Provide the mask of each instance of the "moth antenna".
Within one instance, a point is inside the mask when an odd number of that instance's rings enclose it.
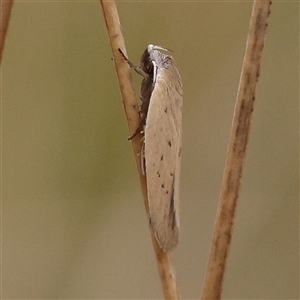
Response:
[[[157,65],[155,61],[152,61],[153,67],[153,85],[155,85],[157,74]]]
[[[135,70],[138,74],[142,76],[146,79],[148,79],[149,75],[145,72],[143,70],[141,67],[134,64],[128,59],[120,48],[118,48],[119,53],[121,54],[124,59],[128,64],[129,66]]]

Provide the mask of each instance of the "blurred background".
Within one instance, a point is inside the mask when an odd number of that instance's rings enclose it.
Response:
[[[146,299],[163,298],[131,145],[127,140],[129,134],[123,109],[110,48],[99,1],[61,2],[37,1],[33,2],[17,1],[13,7],[1,66],[2,135],[2,299]],[[152,43],[172,49],[184,85],[183,142],[181,185],[181,231],[180,244],[172,255],[182,299],[200,298],[209,254],[233,111],[245,47],[252,2],[173,2],[117,1],[119,13],[129,58],[138,64],[142,53],[148,44]],[[251,132],[222,297],[226,299],[299,299],[299,293],[299,74],[299,3],[273,1],[259,79]],[[141,78],[133,72],[135,86],[138,93]]]

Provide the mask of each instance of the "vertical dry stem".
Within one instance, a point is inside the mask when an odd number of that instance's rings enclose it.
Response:
[[[10,16],[11,11],[13,3],[13,0],[11,0],[5,1],[1,0],[0,5],[0,63],[1,63],[3,52],[6,34],[8,27]]]
[[[270,13],[271,0],[255,0],[253,6],[246,48],[236,101],[228,150],[220,196],[218,209],[210,255],[202,297],[202,299],[220,299],[222,290],[222,282],[230,244],[234,219],[243,167],[246,155],[246,149],[249,136],[251,119],[254,105],[256,85],[259,75],[260,63],[267,26],[267,19]]]
[[[124,107],[130,133],[130,135],[134,133],[139,124],[139,120],[138,107],[130,73],[130,68],[118,51],[118,47],[127,55],[123,36],[121,30],[117,9],[114,1],[108,1],[100,0],[104,16],[109,37],[113,55]],[[176,284],[175,273],[171,263],[169,255],[163,252],[159,246],[151,231],[154,250],[156,255],[157,262],[165,299],[178,299],[178,294]],[[148,214],[147,188],[145,176],[142,175],[141,170],[141,161],[139,155],[141,151],[141,138],[137,137],[132,140],[132,145],[137,166],[140,181],[142,189],[145,206]]]

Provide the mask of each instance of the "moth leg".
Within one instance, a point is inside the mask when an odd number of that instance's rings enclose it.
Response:
[[[140,121],[139,125],[133,134],[129,137],[128,136],[128,140],[131,140],[140,133],[143,134],[144,132],[144,127],[146,119],[146,115],[141,113],[141,110],[140,112]]]
[[[138,155],[140,156],[141,162],[141,171],[143,176],[145,176],[146,172],[145,171],[145,147],[144,136],[141,140],[143,143],[141,151]]]
[[[143,143],[140,155],[141,155],[141,167],[142,175],[145,176],[145,172],[146,174],[145,169],[145,146],[144,137],[143,139]]]
[[[144,132],[143,131],[143,127],[142,124],[140,124],[133,134],[126,139],[131,140],[140,133]]]
[[[133,68],[138,74],[142,76],[146,79],[148,79],[149,75],[145,72],[143,70],[140,66],[137,66],[130,61],[129,60],[125,55],[121,49],[119,47],[118,50],[119,52],[131,68]]]

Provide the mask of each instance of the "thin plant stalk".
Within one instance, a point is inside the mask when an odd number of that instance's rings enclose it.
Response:
[[[1,0],[0,3],[0,64],[1,64],[3,53],[4,45],[7,31],[11,13],[12,8],[13,4],[13,0],[5,1]]]
[[[135,131],[139,124],[139,117],[138,106],[133,85],[129,66],[122,56],[120,54],[118,50],[120,48],[126,56],[127,55],[126,51],[124,38],[121,31],[120,22],[115,1],[108,1],[100,0],[106,25],[114,60],[124,108],[129,128],[130,134],[131,136]],[[162,251],[157,242],[152,232],[151,233],[152,240],[162,286],[165,299],[179,299],[176,283],[175,272],[168,254]],[[141,162],[140,155],[142,147],[141,139],[141,135],[133,139],[132,140],[132,145],[142,190],[145,207],[146,207],[147,215],[149,214],[147,194],[147,188],[146,179],[141,170]]]
[[[221,190],[210,256],[207,268],[206,277],[202,295],[202,299],[212,299],[216,300],[220,299],[222,291],[222,283],[230,245],[234,222],[235,210],[237,204],[243,168],[245,160],[247,145],[249,138],[251,121],[254,105],[256,86],[259,76],[260,64],[267,26],[267,20],[270,13],[271,0],[255,0],[253,5],[251,18],[245,53],[235,106],[230,137]]]

